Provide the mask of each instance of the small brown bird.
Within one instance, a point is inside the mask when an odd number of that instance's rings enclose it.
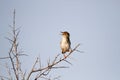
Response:
[[[60,43],[61,51],[62,49],[62,54],[64,54],[65,59],[66,57],[65,53],[67,52],[71,52],[71,48],[70,35],[66,30],[65,32],[61,32],[62,34],[62,39]]]

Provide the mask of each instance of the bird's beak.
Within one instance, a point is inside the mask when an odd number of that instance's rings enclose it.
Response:
[[[64,34],[62,33],[64,32],[60,32],[60,35]]]

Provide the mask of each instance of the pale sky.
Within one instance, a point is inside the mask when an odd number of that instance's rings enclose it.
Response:
[[[74,52],[71,56],[71,58],[73,58],[68,60],[73,64],[72,66],[68,64],[63,63],[63,65],[67,65],[71,68],[65,69],[54,70],[52,73],[56,76],[60,75],[61,76],[60,80],[120,80],[120,25],[120,0],[18,0],[20,1],[14,0],[0,0],[0,53],[0,57],[6,56],[8,55],[7,53],[10,47],[9,42],[4,38],[10,35],[9,34],[10,30],[9,25],[12,25],[12,20],[13,10],[16,9],[16,25],[17,27],[21,27],[21,32],[19,36],[20,48],[23,50],[25,54],[30,55],[22,58],[22,62],[23,66],[22,66],[25,71],[29,71],[37,56],[41,55],[40,56],[43,63],[41,64],[45,65],[48,59],[51,58],[51,59],[59,53],[61,53],[60,46],[59,47],[61,38],[60,31],[66,31],[70,32],[71,36],[69,37],[71,38],[72,48],[73,48],[79,43],[81,43],[81,46],[77,49],[85,52],[84,53]],[[4,62],[0,60],[0,74],[4,74],[3,68],[4,70],[4,68],[1,64]],[[50,75],[53,77],[55,76]]]

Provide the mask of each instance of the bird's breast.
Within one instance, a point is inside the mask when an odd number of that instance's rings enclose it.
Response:
[[[60,48],[65,48],[69,49],[69,42],[68,44],[67,39],[63,38],[62,38],[60,46],[62,47]]]

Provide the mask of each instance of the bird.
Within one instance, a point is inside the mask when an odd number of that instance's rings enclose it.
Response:
[[[65,59],[66,57],[65,53],[67,52],[71,52],[71,45],[70,36],[69,32],[65,31],[60,33],[62,33],[61,36],[62,34],[62,38],[60,44],[61,49],[62,53],[64,56]]]

